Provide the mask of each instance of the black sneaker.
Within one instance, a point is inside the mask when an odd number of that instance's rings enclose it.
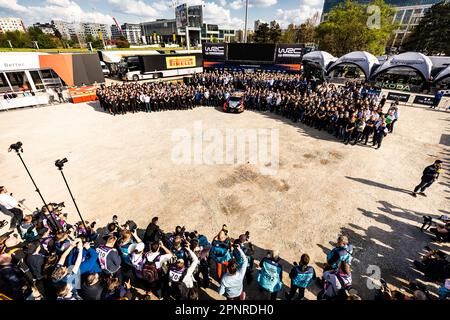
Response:
[[[427,197],[427,195],[423,192],[418,193],[422,196]]]
[[[410,194],[414,197],[417,197],[417,194],[414,192],[413,192]]]

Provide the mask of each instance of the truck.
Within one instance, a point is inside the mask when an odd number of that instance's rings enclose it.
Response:
[[[155,79],[168,77],[181,76],[203,72],[203,59],[201,51],[192,51],[192,52],[163,53],[147,55],[143,55],[127,56],[122,58],[118,68],[119,79],[120,78],[127,81],[136,81],[148,79]]]

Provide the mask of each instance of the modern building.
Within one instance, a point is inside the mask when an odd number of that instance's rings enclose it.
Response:
[[[177,18],[173,19],[158,19],[155,21],[140,23],[142,35],[148,44],[161,43],[176,43],[184,45],[186,44],[186,24],[187,26],[191,46],[196,46],[203,42],[208,42],[217,40],[219,42],[231,42],[235,41],[236,33],[234,29],[222,28],[216,24],[211,24],[203,23],[203,19],[202,6],[190,6],[185,9],[186,11],[185,20],[181,21],[182,17],[178,16],[178,26],[177,23]]]
[[[254,31],[257,31],[258,30],[260,25],[264,23],[264,22],[258,19],[259,20],[255,20],[254,23]]]
[[[123,34],[131,45],[137,45],[142,44],[142,30],[140,24],[132,24],[126,23],[121,26],[121,27]]]
[[[444,1],[442,0],[385,0],[386,3],[394,7],[396,11],[394,18],[394,21],[400,24],[399,30],[397,29],[388,43],[388,47],[391,47],[394,51],[400,48],[407,36],[420,21],[430,7],[437,3]],[[328,13],[330,12],[332,8],[345,2],[345,0],[325,0],[324,2],[321,21],[326,21]],[[372,0],[353,0],[362,4],[368,4],[372,2]]]
[[[110,25],[105,24],[93,23],[82,23],[81,25],[84,33],[84,37],[90,35],[94,38],[101,38],[106,41],[111,39],[111,30]]]
[[[25,26],[21,18],[0,18],[0,33],[2,33],[10,31],[16,31],[25,32],[26,30]]]
[[[55,35],[55,30],[53,27],[52,23],[36,23],[32,25],[34,26],[32,27],[39,28],[43,33],[51,35]]]
[[[71,24],[61,20],[52,20],[51,23],[54,30],[59,32],[60,33],[62,38],[66,40],[70,40],[71,38],[69,28]]]

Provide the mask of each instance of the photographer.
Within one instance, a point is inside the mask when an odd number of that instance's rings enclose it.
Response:
[[[165,241],[165,239],[163,239],[163,234],[161,230],[158,225],[158,217],[153,217],[155,218],[152,218],[151,222],[147,227],[144,235],[144,239],[143,240],[147,248],[149,247],[151,243],[155,242],[159,242],[160,240]]]
[[[115,236],[110,236],[105,244],[99,245],[96,250],[98,254],[98,260],[101,268],[106,276],[110,277],[110,276],[119,278],[120,281],[122,279],[121,268],[121,259],[119,253],[115,247],[117,239]]]
[[[227,273],[222,277],[219,290],[219,295],[225,295],[228,300],[245,300],[245,293],[243,290],[243,281],[247,267],[248,261],[240,245],[236,245],[234,249],[240,253],[243,263],[240,267],[235,263],[230,264]]]
[[[275,251],[271,251],[260,261],[259,266],[259,271],[257,277],[257,281],[261,290],[271,293],[270,294],[270,300],[276,300],[278,294],[281,290],[283,286],[282,279],[282,272],[283,272],[281,264],[279,262],[280,260],[279,253]]]
[[[217,279],[220,280],[224,271],[226,272],[226,268],[228,267],[229,262],[232,258],[231,249],[231,241],[227,234],[229,233],[225,225],[222,229],[218,234],[213,240],[211,245],[212,245],[211,249],[209,254],[212,260],[216,263],[216,267]]]
[[[298,290],[299,292],[298,299],[303,301],[305,293],[305,289],[311,285],[312,281],[316,279],[315,271],[313,267],[309,266],[310,258],[308,254],[303,254],[300,259],[299,265],[294,261],[294,266],[291,271],[289,275],[291,279],[291,288],[289,293],[286,292],[285,296],[287,300],[292,300]]]
[[[12,198],[12,193],[8,193],[8,189],[4,186],[0,186],[0,205],[6,210],[2,210],[3,213],[11,217],[9,223],[11,231],[19,224],[23,217],[23,210],[25,209],[13,196]]]

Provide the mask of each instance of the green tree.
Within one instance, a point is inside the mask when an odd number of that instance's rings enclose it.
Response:
[[[296,42],[301,43],[315,43],[316,41],[316,26],[318,22],[320,17],[318,12],[316,12],[312,17],[308,18],[305,22],[301,24],[297,30],[296,38]]]
[[[9,31],[2,34],[0,34],[0,46],[3,47],[9,48],[9,44],[8,40],[11,41],[13,48],[31,48],[31,44],[32,44],[28,33],[24,32],[14,31]]]
[[[40,28],[36,27],[29,27],[28,30],[28,34],[30,38],[31,41],[37,41],[39,48],[44,49],[56,48],[57,46],[52,36],[44,33],[43,32]],[[33,43],[31,47],[34,47]]]
[[[367,5],[361,4],[348,0],[346,2],[333,8],[328,15],[328,20],[320,24],[316,30],[318,42],[321,50],[327,51],[336,56],[341,56],[349,52],[363,50],[368,51],[375,55],[379,55],[384,54],[387,42],[391,34],[398,26],[392,22],[395,11],[392,7],[388,5],[382,0],[376,0]]]
[[[282,36],[282,32],[279,24],[275,21],[273,21],[272,23],[271,21],[271,26],[269,32],[269,36],[270,42],[275,43],[281,42],[280,41]]]
[[[269,25],[266,23],[264,23],[259,26],[259,28],[255,31],[253,39],[255,43],[268,43],[270,40],[270,32]]]
[[[293,24],[289,24],[287,29],[285,30],[284,31],[281,37],[281,42],[284,43],[297,43],[297,36],[298,28]]]
[[[411,51],[418,51],[428,55],[440,55],[438,54],[450,55],[450,3],[441,2],[434,5],[430,9],[421,20],[418,25],[414,28],[402,46],[402,50]]]
[[[101,39],[97,37],[93,37],[94,36],[90,35],[91,34],[87,35],[85,39],[86,43],[87,43],[91,42],[92,48],[95,49],[99,49],[103,48],[103,44],[102,39]]]

